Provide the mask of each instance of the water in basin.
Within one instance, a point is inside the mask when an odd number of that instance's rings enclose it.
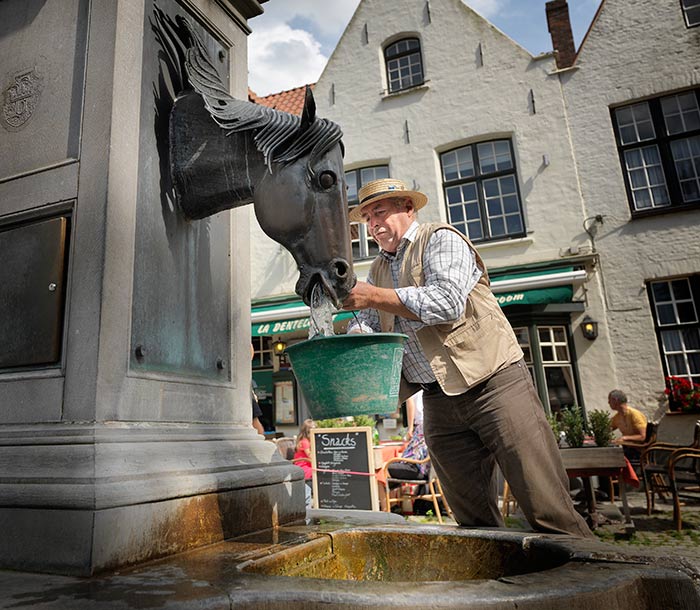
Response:
[[[374,529],[370,531],[356,530],[340,531],[322,535],[308,542],[261,559],[248,562],[240,566],[241,571],[284,576],[361,581],[382,581],[386,582],[405,581],[458,581],[478,579],[494,579],[550,569],[565,564],[569,558],[567,553],[556,549],[528,548],[517,541],[446,533],[425,533]]]

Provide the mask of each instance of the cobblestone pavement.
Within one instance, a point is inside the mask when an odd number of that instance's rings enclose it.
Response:
[[[663,558],[669,562],[675,557],[682,558],[700,573],[700,503],[688,504],[682,507],[683,529],[679,533],[675,528],[673,520],[673,507],[670,501],[665,502],[657,499],[655,509],[650,516],[646,516],[646,497],[643,491],[630,491],[627,495],[635,531],[631,534],[626,533],[619,497],[614,504],[598,500],[597,507],[602,516],[601,524],[594,532],[601,541],[619,548],[622,553],[642,557]],[[520,529],[530,529],[522,513],[517,508],[515,514],[505,520],[508,526]],[[414,516],[408,520],[420,522],[436,522],[433,517]],[[452,520],[445,518],[445,523],[454,524]]]
[[[657,499],[651,515],[646,515],[646,498],[644,492],[636,492],[628,493],[628,499],[635,528],[633,535],[625,535],[623,525],[618,521],[600,526],[595,533],[602,541],[617,546],[632,554],[639,554],[660,557],[678,556],[684,558],[700,570],[700,503],[688,503],[682,507],[683,528],[680,532],[676,530],[673,520],[673,504],[669,501],[665,502]],[[606,503],[602,502],[598,505],[606,515]],[[613,511],[612,518],[616,516]]]

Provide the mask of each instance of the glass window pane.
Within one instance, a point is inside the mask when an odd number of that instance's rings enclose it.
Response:
[[[695,310],[692,302],[681,302],[677,304],[678,318],[678,322],[683,323],[692,323],[697,321]]]
[[[554,362],[554,354],[552,346],[548,345],[541,345],[542,360],[545,362]]]
[[[519,213],[519,204],[517,196],[509,196],[503,197],[503,205],[505,213]]]
[[[570,366],[546,366],[544,370],[548,396],[550,407],[554,413],[566,408],[572,407],[577,404],[575,393],[575,387],[573,381],[573,374]]]
[[[671,297],[670,284],[667,282],[653,282],[652,285],[652,290],[655,302],[659,303],[660,302],[670,301]]]
[[[476,202],[478,199],[477,192],[476,183],[469,183],[462,186],[462,200],[465,202]]]
[[[491,235],[492,237],[501,236],[506,234],[505,227],[505,223],[503,217],[491,219],[489,223]]]
[[[682,345],[679,331],[673,330],[663,331],[661,333],[662,344],[666,352],[678,351],[682,349]]]
[[[564,328],[560,327],[554,327],[553,330],[553,338],[554,342],[561,343],[566,343],[566,336]]]
[[[667,356],[667,360],[669,371],[671,375],[676,375],[685,376],[687,373],[684,356],[681,354],[671,354]]]
[[[695,375],[700,374],[700,353],[694,353],[692,354],[688,354],[688,366],[690,374]],[[700,383],[700,380],[696,379],[693,381],[696,383]]]
[[[498,197],[500,193],[499,192],[499,184],[497,180],[487,180],[483,182],[484,186],[484,193],[485,197],[489,198]]]
[[[690,285],[688,280],[684,278],[680,280],[675,280],[671,282],[671,287],[674,299],[678,300],[682,300],[691,299]]]
[[[450,223],[453,224],[457,222],[464,222],[464,209],[462,205],[458,204],[459,205],[450,206],[449,211],[450,219]]]
[[[700,350],[700,329],[695,328],[693,329],[683,329],[682,332],[683,342],[686,350]]]
[[[446,189],[447,200],[448,204],[454,204],[462,201],[461,194],[461,188],[457,186],[455,187],[450,187]]]
[[[657,306],[657,315],[658,323],[661,325],[675,324],[676,322],[675,310],[672,304],[665,304]]]
[[[345,177],[347,188],[347,195],[349,203],[357,201],[357,179],[355,171],[345,172]]]
[[[475,241],[483,239],[483,230],[480,222],[468,222],[468,236],[471,240]]]
[[[479,207],[477,203],[470,203],[465,206],[466,207],[467,219],[471,220],[475,220],[480,218],[480,211]]]
[[[506,217],[507,233],[510,235],[520,233],[523,231],[522,221],[519,215],[510,215]]]
[[[490,217],[498,216],[502,215],[503,211],[501,205],[500,199],[496,199],[492,200],[488,200],[487,205],[487,210]]]

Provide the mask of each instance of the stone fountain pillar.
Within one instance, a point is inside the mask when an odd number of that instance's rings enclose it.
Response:
[[[3,111],[0,115],[0,534],[0,568],[83,575],[172,553],[304,517],[304,494],[301,470],[288,464],[251,428],[248,211],[243,209],[188,223],[175,206],[168,175],[167,124],[174,79],[151,26],[153,0],[92,1],[88,0],[5,0],[0,3],[0,71]],[[247,99],[246,20],[262,12],[257,0],[158,0],[158,6],[170,15],[188,14],[229,78],[232,94]]]

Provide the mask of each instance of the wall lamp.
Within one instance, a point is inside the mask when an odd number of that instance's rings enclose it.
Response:
[[[581,329],[584,337],[589,340],[595,340],[598,336],[598,322],[586,315],[581,323]]]
[[[286,342],[279,340],[273,343],[272,347],[275,354],[280,355],[285,351],[287,346]]]

